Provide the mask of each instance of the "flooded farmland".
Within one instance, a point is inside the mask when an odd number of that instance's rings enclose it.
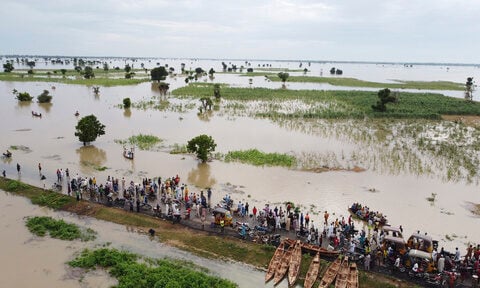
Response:
[[[478,226],[479,218],[470,212],[470,204],[480,202],[478,176],[450,163],[450,158],[459,156],[428,153],[431,143],[422,145],[414,141],[421,136],[430,141],[453,137],[448,129],[459,130],[456,124],[443,124],[436,121],[425,121],[417,124],[406,121],[385,122],[380,128],[361,121],[287,120],[273,120],[251,117],[246,109],[236,114],[221,107],[206,118],[197,116],[198,100],[161,96],[171,104],[166,109],[132,108],[127,111],[119,107],[123,98],[130,97],[134,104],[162,98],[149,82],[133,86],[101,87],[99,95],[93,94],[92,87],[54,83],[0,82],[1,151],[16,145],[12,159],[1,159],[0,168],[6,170],[7,176],[38,186],[42,186],[37,167],[41,162],[48,187],[56,180],[55,171],[60,168],[69,169],[72,175],[94,176],[101,182],[112,176],[139,182],[144,178],[180,176],[182,182],[192,186],[195,193],[206,187],[213,187],[213,202],[219,201],[229,190],[224,190],[225,186],[232,185],[239,187],[232,193],[232,198],[261,208],[266,203],[277,205],[292,200],[314,215],[314,223],[320,223],[320,215],[327,209],[333,217],[348,217],[347,207],[354,202],[359,202],[386,214],[391,225],[402,225],[408,234],[418,230],[425,232],[440,240],[440,245],[449,250],[480,240],[480,230],[471,228]],[[217,160],[201,165],[192,155],[170,154],[171,147],[176,144],[182,145],[199,134],[211,135],[217,144],[216,152],[225,153],[229,151],[256,148],[262,151],[292,154],[303,160],[300,168],[290,169],[275,167],[260,167]],[[351,66],[351,77],[375,81],[398,79],[463,81],[471,73],[478,73],[478,69],[471,67],[454,67],[447,73],[445,69],[437,66],[407,70],[400,67],[363,67]],[[93,113],[106,127],[106,133],[89,146],[83,146],[74,135],[75,127],[79,118]],[[134,161],[122,157],[123,148],[117,141],[139,134],[151,134],[163,139],[160,147],[151,151],[137,150]],[[36,96],[47,88],[53,97],[52,104],[19,103],[12,94],[13,89]],[[469,150],[470,141],[478,141],[478,132],[466,127],[462,137],[465,153],[478,171],[478,150]],[[52,269],[52,277],[61,278],[63,274],[56,274],[73,250],[79,250],[84,244],[61,244],[62,251]],[[219,74],[214,81],[244,87],[248,87],[248,77]],[[266,82],[260,77],[252,82],[259,87],[279,88],[280,83]],[[185,85],[182,77],[166,79],[172,90]],[[304,171],[318,166],[341,168],[319,173]],[[288,89],[317,89],[301,83],[290,83]],[[314,64],[314,73],[326,72],[329,64]],[[42,112],[42,118],[32,117],[31,111]],[[364,172],[350,171],[356,166],[363,168]],[[17,176],[16,163],[21,165],[21,174]],[[130,243],[129,250],[141,249]],[[22,236],[28,241],[29,237],[26,231]],[[128,238],[130,234],[121,234],[121,238]],[[16,218],[17,223],[22,215],[20,211]],[[435,194],[433,202],[426,199]],[[2,203],[13,201],[8,197]],[[73,116],[76,111],[80,113],[79,117]],[[196,62],[193,67],[202,65]]]

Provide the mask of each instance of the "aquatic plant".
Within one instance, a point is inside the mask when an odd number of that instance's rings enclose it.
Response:
[[[130,145],[134,145],[138,147],[142,150],[149,150],[153,148],[159,143],[163,141],[163,140],[158,137],[153,135],[139,134],[140,135],[135,135],[128,138],[128,142]]]
[[[28,217],[26,223],[27,228],[34,234],[41,237],[45,236],[47,233],[53,238],[57,238],[63,240],[72,240],[79,239],[85,241],[94,240],[96,237],[96,232],[91,229],[87,229],[83,231],[75,224],[68,223],[62,220],[56,220],[51,217],[41,216],[43,217],[38,216],[36,217]]]
[[[69,266],[90,269],[94,269],[100,267],[107,269],[112,276],[118,279],[118,287],[136,287],[140,288],[163,287],[197,287],[201,288],[222,287],[239,287],[234,283],[214,276],[206,275],[205,270],[188,263],[164,259],[143,258],[138,255],[114,249],[103,248],[92,251],[86,249],[75,259],[69,262]]]
[[[292,167],[296,165],[296,160],[294,156],[285,154],[275,153],[268,153],[262,152],[256,149],[248,149],[250,150],[230,151],[225,155],[225,161],[228,162],[233,161],[237,161],[254,165],[259,166],[264,166],[262,165],[271,166],[275,166]]]

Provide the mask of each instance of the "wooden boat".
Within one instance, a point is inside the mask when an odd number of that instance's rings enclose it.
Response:
[[[321,288],[328,288],[333,281],[334,281],[336,277],[342,262],[342,258],[338,257],[327,269],[324,274],[318,287]]]
[[[339,255],[341,251],[331,251],[317,245],[302,242],[301,244],[302,248],[302,252],[307,253],[320,253],[320,256],[331,257],[333,258]],[[295,241],[296,240],[287,239],[285,240],[288,245],[294,245]]]
[[[348,261],[348,257],[344,257],[346,258],[344,259],[336,277],[335,288],[346,288],[350,269]]]
[[[279,265],[284,253],[284,242],[281,242],[279,246],[277,248],[269,264],[265,277],[265,282],[267,282],[271,280],[274,276],[276,270],[278,266]]]
[[[32,112],[32,116],[36,117],[40,117],[41,119],[42,115],[43,114],[36,112],[32,111],[31,114]]]
[[[369,214],[368,217],[367,217],[361,213],[357,212],[362,209],[360,208],[363,207],[359,204],[355,205],[355,203],[350,207],[348,207],[348,210],[352,216],[363,221],[367,222],[371,219],[374,223],[378,223],[378,225],[382,226],[387,225],[388,221],[383,213],[375,212],[371,209]]]
[[[277,265],[274,277],[274,285],[276,285],[281,282],[287,272],[288,268],[289,268],[289,264],[292,253],[293,253],[294,245],[290,245],[288,249],[283,255],[281,259],[279,264]]]
[[[347,288],[357,288],[359,287],[358,278],[358,272],[357,268],[356,263],[351,263],[350,265],[350,269],[347,281]]]
[[[301,243],[298,239],[295,245],[291,256],[288,271],[288,282],[290,287],[294,286],[299,274],[302,257],[302,252]]]
[[[317,279],[320,267],[320,254],[321,253],[317,252],[310,265],[307,273],[305,278],[304,285],[305,288],[311,288]]]

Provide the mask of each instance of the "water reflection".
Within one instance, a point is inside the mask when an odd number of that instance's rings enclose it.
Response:
[[[192,169],[188,174],[187,182],[191,183],[199,187],[211,187],[217,183],[216,179],[211,176],[211,168],[209,164],[205,163],[199,163],[196,169]]]
[[[198,119],[205,122],[209,122],[211,119],[213,115],[213,111],[210,110],[202,113],[197,113]]]
[[[46,113],[49,113],[51,108],[54,105],[51,103],[39,103],[38,105],[44,110],[45,110]]]
[[[130,118],[132,113],[130,108],[126,108],[128,109],[124,109],[123,115],[125,116],[123,117]]]
[[[82,173],[89,173],[92,169],[101,168],[107,160],[106,152],[102,149],[96,147],[92,145],[87,146],[83,146],[75,150],[78,155],[79,153],[80,170],[81,168]]]
[[[18,101],[18,107],[23,108],[28,107],[30,106],[32,102],[30,101]]]

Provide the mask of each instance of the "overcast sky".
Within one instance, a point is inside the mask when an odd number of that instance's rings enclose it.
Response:
[[[0,22],[0,55],[10,54],[157,57],[311,60],[422,62],[479,63],[480,43],[480,0],[267,0],[141,0],[86,0],[80,1],[58,0],[25,1],[19,0],[0,0],[1,13]]]

